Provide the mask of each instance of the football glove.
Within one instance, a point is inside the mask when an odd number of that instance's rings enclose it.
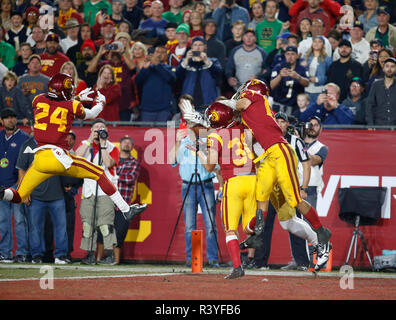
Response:
[[[193,123],[196,124],[202,125],[203,127],[208,128],[210,127],[209,121],[201,114],[199,112],[195,111],[194,107],[191,105],[190,101],[186,100],[183,99],[181,103],[181,109],[183,114],[183,118],[188,121]]]
[[[93,101],[93,98],[89,97],[90,94],[94,93],[94,92],[91,88],[87,88],[83,90],[76,96],[79,98],[79,101]]]

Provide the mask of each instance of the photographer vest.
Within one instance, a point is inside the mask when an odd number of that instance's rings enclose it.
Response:
[[[321,191],[324,185],[322,177],[323,175],[323,163],[320,165],[311,166],[311,174],[309,184],[310,188],[312,186],[316,186],[319,192]],[[316,155],[322,147],[326,146],[317,140],[309,146],[307,150],[308,153],[312,155]]]
[[[116,173],[116,166],[118,162],[119,154],[117,147],[111,143],[107,139],[106,144],[106,149],[110,155],[116,162],[114,166],[110,168],[105,168],[105,173],[108,179],[116,186],[118,182],[118,177]],[[97,181],[90,179],[84,179],[82,190],[82,195],[86,198],[96,194],[96,187]],[[104,167],[103,160],[99,165],[99,153],[97,144],[95,149],[92,144],[87,150],[83,157],[93,163]],[[97,196],[102,196],[106,194],[98,185],[98,191]]]

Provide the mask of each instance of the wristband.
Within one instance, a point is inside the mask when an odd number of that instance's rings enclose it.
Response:
[[[301,188],[301,190],[307,193],[308,193],[308,188]]]

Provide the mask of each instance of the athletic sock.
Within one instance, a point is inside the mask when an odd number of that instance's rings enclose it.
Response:
[[[116,191],[115,193],[109,196],[110,198],[119,209],[122,212],[129,212],[130,208],[130,207],[127,203],[123,198],[119,192],[120,191]]]
[[[248,231],[245,233],[252,234],[254,233],[254,229],[256,222],[256,217],[253,217],[247,225],[245,229],[247,229],[244,231]]]
[[[240,252],[239,243],[238,239],[236,235],[229,235],[231,236],[226,236],[226,242],[227,248],[232,260],[234,269],[235,268],[237,268],[242,265],[241,264]]]
[[[309,210],[304,216],[314,229],[316,230],[322,227],[322,223],[321,223],[317,212],[311,205],[311,207]]]

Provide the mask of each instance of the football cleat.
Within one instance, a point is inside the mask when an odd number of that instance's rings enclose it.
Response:
[[[318,242],[322,244],[326,244],[329,242],[331,235],[331,231],[328,229],[322,226],[316,230],[315,229],[316,234],[317,232]]]
[[[329,258],[329,253],[332,248],[332,246],[330,242],[323,244],[319,243],[316,248],[317,258],[317,262],[314,268],[315,271],[317,272],[326,265],[327,262]]]
[[[232,272],[228,275],[223,278],[225,279],[234,279],[242,277],[245,275],[244,271],[242,267],[243,266],[240,266],[236,268],[233,268]]]
[[[138,204],[134,204],[130,206],[130,210],[127,212],[122,212],[123,215],[126,221],[128,222],[132,221],[134,217],[135,217],[141,213],[147,208],[147,204],[141,204],[143,205]]]
[[[262,210],[260,209],[258,209],[256,213],[256,222],[254,230],[255,235],[259,235],[263,232],[265,223],[264,216],[264,214]]]
[[[255,234],[251,236],[244,241],[240,243],[240,249],[243,250],[250,248],[260,249],[263,245],[263,243],[262,239]]]

